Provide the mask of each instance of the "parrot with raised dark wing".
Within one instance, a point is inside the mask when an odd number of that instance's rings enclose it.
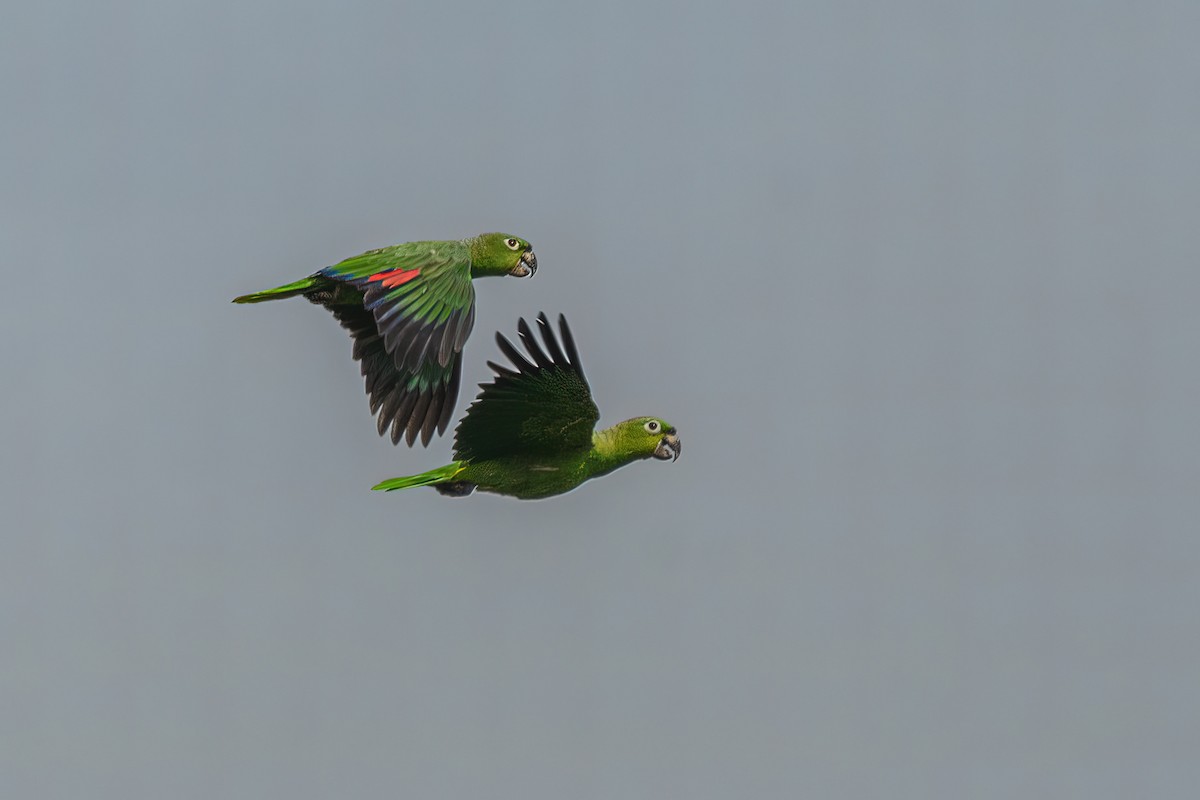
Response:
[[[386,480],[372,488],[380,491],[431,485],[444,495],[465,496],[475,490],[534,500],[568,492],[584,482],[641,459],[675,460],[682,449],[676,429],[659,417],[636,417],[602,430],[594,430],[600,416],[585,378],[570,329],[563,315],[559,317],[561,344],[544,313],[536,321],[543,341],[539,344],[525,320],[519,320],[518,329],[527,357],[501,334],[495,335],[500,349],[512,363],[512,367],[487,362],[496,375],[492,383],[480,385],[482,390],[455,429],[454,463],[420,474]]]
[[[371,414],[376,415],[380,436],[390,430],[393,444],[403,436],[410,447],[418,437],[427,446],[435,430],[444,433],[456,404],[461,375],[461,352],[474,324],[474,278],[493,275],[532,276],[537,270],[537,259],[528,240],[502,233],[490,233],[458,241],[418,241],[372,250],[347,259],[293,283],[235,298],[234,303],[256,303],[301,295],[329,310],[354,339],[353,357],[361,363]]]

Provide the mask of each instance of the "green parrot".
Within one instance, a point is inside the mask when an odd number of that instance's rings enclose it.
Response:
[[[392,443],[397,443],[403,434],[410,447],[420,433],[422,444],[427,446],[435,429],[444,434],[456,403],[461,377],[461,352],[474,324],[474,278],[494,275],[533,276],[538,264],[529,241],[503,233],[489,233],[458,241],[418,241],[372,250],[342,261],[296,282],[235,298],[233,303],[256,303],[301,295],[330,311],[354,339],[353,358],[360,361],[372,415],[378,414],[377,427],[382,437],[390,426]]]
[[[529,355],[528,359],[501,334],[496,334],[497,344],[516,369],[487,362],[497,376],[491,384],[479,384],[482,390],[455,429],[454,463],[420,474],[386,480],[372,488],[387,491],[418,486],[434,486],[442,495],[466,496],[475,489],[525,499],[539,499],[567,492],[589,480],[641,459],[677,459],[682,447],[675,428],[658,417],[635,417],[600,431],[594,430],[600,414],[593,400],[566,319],[560,315],[561,346],[544,312],[536,320],[546,350],[538,344],[524,318],[519,321],[518,332]]]

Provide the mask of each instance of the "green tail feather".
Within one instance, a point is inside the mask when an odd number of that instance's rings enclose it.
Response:
[[[254,303],[287,298],[302,294],[309,290],[318,286],[323,280],[318,276],[311,276],[301,280],[271,289],[236,297],[232,302],[237,303]]]
[[[460,462],[455,462],[417,475],[394,478],[386,480],[376,485],[371,489],[387,491],[422,486],[426,486],[449,482],[466,466]]]

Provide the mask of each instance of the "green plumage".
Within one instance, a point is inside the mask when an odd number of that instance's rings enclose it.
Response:
[[[497,377],[485,385],[455,430],[455,462],[419,475],[390,479],[372,487],[380,491],[432,485],[445,495],[462,496],[476,490],[535,500],[569,491],[589,479],[603,475],[634,461],[648,458],[677,459],[681,446],[675,429],[657,417],[637,417],[600,431],[594,430],[599,414],[580,364],[571,332],[564,317],[559,318],[561,344],[543,313],[536,319],[542,340],[540,345],[525,320],[519,320],[518,330],[527,354],[523,354],[499,333],[496,337],[499,347],[512,363],[512,368],[489,362]]]
[[[529,241],[505,234],[492,233],[458,241],[420,241],[385,247],[354,256],[293,283],[236,298],[234,303],[256,303],[301,295],[329,310],[354,339],[353,357],[360,361],[372,414],[377,416],[380,436],[390,429],[392,441],[397,444],[402,434],[411,446],[419,435],[426,446],[436,430],[443,434],[455,407],[461,376],[461,352],[474,324],[474,278],[492,275],[531,276],[538,266]]]
[[[232,302],[246,304],[263,302],[272,300],[283,299],[300,295],[325,283],[325,279],[313,275],[295,282],[271,289],[238,297]]]

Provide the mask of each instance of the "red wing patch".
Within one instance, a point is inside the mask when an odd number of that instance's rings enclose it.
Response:
[[[374,282],[381,281],[382,288],[392,288],[402,285],[415,278],[420,274],[420,269],[416,268],[408,270],[397,268],[398,269],[388,270],[368,276],[368,281]]]

